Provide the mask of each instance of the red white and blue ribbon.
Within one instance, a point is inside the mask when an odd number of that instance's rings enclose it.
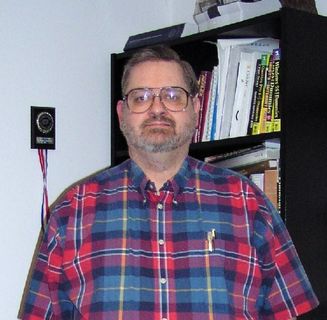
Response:
[[[48,150],[46,149],[38,149],[39,160],[42,172],[43,182],[43,194],[41,212],[41,224],[43,231],[47,224],[49,217],[49,205],[48,198],[47,179],[48,159]]]

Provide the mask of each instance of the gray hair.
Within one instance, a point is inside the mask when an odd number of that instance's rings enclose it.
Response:
[[[194,97],[198,92],[198,84],[196,76],[193,69],[190,64],[186,61],[182,60],[176,52],[172,49],[166,46],[162,45],[156,45],[158,46],[149,47],[141,49],[134,54],[128,61],[124,67],[121,83],[122,92],[123,96],[126,92],[128,84],[129,77],[132,69],[137,65],[144,62],[153,61],[161,61],[176,62],[181,68],[183,72],[183,76],[186,84],[187,84],[189,92]]]

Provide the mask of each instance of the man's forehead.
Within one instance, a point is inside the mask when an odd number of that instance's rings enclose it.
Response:
[[[156,61],[150,61],[142,62],[134,66],[131,70],[128,81],[129,84],[133,82],[141,83],[149,81],[152,82],[175,82],[173,83],[168,83],[165,85],[180,85],[185,84],[183,75],[183,71],[180,65],[174,61],[154,60]]]

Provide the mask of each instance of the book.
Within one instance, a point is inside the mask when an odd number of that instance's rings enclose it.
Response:
[[[264,191],[264,187],[265,181],[264,183],[265,178],[264,173],[252,173],[251,175],[250,173],[249,179],[254,183],[260,188],[260,190]]]
[[[218,129],[219,123],[219,121],[217,121],[218,117],[218,112],[220,111],[219,104],[219,96],[218,81],[219,77],[218,66],[216,66],[214,71],[215,75],[214,80],[214,93],[212,102],[211,102],[213,110],[212,115],[212,122],[209,140],[210,141],[216,140],[216,134],[220,129],[219,127]]]
[[[252,174],[257,173],[261,173],[265,171],[266,170],[277,169],[279,165],[279,160],[277,159],[268,159],[270,160],[266,160],[255,163],[256,164],[245,165],[237,168],[237,172],[248,177]]]
[[[205,123],[208,104],[210,87],[211,85],[212,72],[210,71],[205,71],[205,70],[200,72],[200,75],[198,80],[199,86],[199,95],[198,95],[200,103],[200,107],[198,120],[197,127],[194,138],[193,137],[194,142],[200,142],[202,139]]]
[[[205,130],[208,117],[209,106],[211,90],[212,82],[212,71],[207,71],[209,72],[205,72],[205,84],[204,95],[202,103],[202,116],[200,126],[200,130],[199,141],[203,141],[203,137],[205,133]]]
[[[247,131],[247,135],[251,135],[255,116],[256,112],[256,107],[257,101],[259,98],[259,84],[260,80],[261,64],[261,59],[257,59],[256,64],[256,68],[254,82],[251,100],[250,114],[248,126]]]
[[[269,139],[262,142],[261,145],[262,145],[268,148],[275,148],[280,149],[280,140],[277,138],[273,138],[275,139]]]
[[[254,183],[264,192],[268,199],[269,199],[276,209],[278,208],[278,169],[276,168],[274,169],[269,169],[262,171],[264,172],[253,173],[249,175],[249,179]]]
[[[210,163],[215,162],[220,160],[224,160],[235,157],[252,152],[258,149],[262,149],[266,148],[271,149],[280,149],[280,142],[278,138],[274,138],[276,139],[272,139],[266,140],[259,144],[252,146],[244,148],[237,149],[230,151],[205,157],[203,161]],[[247,166],[247,164],[244,165]]]
[[[206,74],[205,76],[205,71],[201,71],[199,76],[198,79],[198,84],[199,90],[198,95],[200,106],[199,113],[197,121],[196,129],[194,135],[192,139],[192,142],[195,143],[199,142],[200,132],[200,128],[202,120],[203,103],[205,86],[205,80]]]
[[[250,151],[241,155],[227,159],[214,162],[211,163],[217,167],[221,167],[236,169],[246,165],[249,165],[261,162],[266,160],[279,159],[280,154],[280,150],[275,148],[267,148],[263,146],[262,148],[258,148],[252,151]]]
[[[270,54],[261,54],[261,60],[259,86],[256,104],[256,109],[254,117],[254,120],[252,128],[252,133],[253,135],[257,134],[262,133],[262,129],[265,117],[264,102],[266,89],[267,73],[268,63]]]
[[[272,53],[269,57],[268,67],[267,72],[267,80],[264,105],[266,111],[264,128],[262,128],[262,132],[268,133],[273,132],[273,101],[274,81],[275,81],[273,63],[273,56]]]
[[[274,83],[273,104],[273,131],[276,132],[281,131],[281,122],[280,107],[279,102],[280,98],[279,83],[279,78],[280,58],[280,48],[277,48],[273,50],[273,59],[274,79]]]
[[[145,46],[157,44],[171,40],[177,39],[185,36],[193,34],[198,32],[198,27],[195,23],[191,23],[187,22],[188,23],[183,23],[159,29],[130,36],[127,41],[125,45],[123,50],[125,51]]]
[[[233,107],[233,112],[231,125],[229,137],[246,136],[250,117],[251,102],[253,89],[254,85],[255,76],[257,68],[257,59],[261,56],[260,52],[241,52],[235,95]]]
[[[214,162],[228,159],[236,157],[241,155],[246,154],[260,148],[263,148],[263,146],[264,145],[260,144],[255,146],[244,148],[238,149],[223,153],[209,156],[204,159],[205,162],[214,163]]]
[[[211,133],[215,126],[215,118],[214,120],[216,106],[217,86],[218,77],[218,73],[217,66],[214,66],[214,67],[211,74],[211,80],[210,89],[208,94],[209,96],[207,104],[208,104],[203,133],[201,139],[201,141],[210,141],[211,139]]]
[[[266,195],[270,200],[275,207],[276,208],[278,208],[278,186],[279,172],[277,168],[275,169],[268,169],[264,171],[264,188],[263,190]]]

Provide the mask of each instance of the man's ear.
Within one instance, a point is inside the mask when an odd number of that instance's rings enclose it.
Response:
[[[197,94],[193,99],[193,105],[194,111],[198,114],[200,110],[200,100]]]
[[[193,98],[192,99],[194,112],[198,115],[196,116],[199,117],[200,105],[200,98],[199,100],[198,95],[197,95]]]
[[[124,101],[122,100],[120,100],[117,102],[116,109],[119,121],[120,123],[121,121],[123,116],[122,113],[123,115]]]

